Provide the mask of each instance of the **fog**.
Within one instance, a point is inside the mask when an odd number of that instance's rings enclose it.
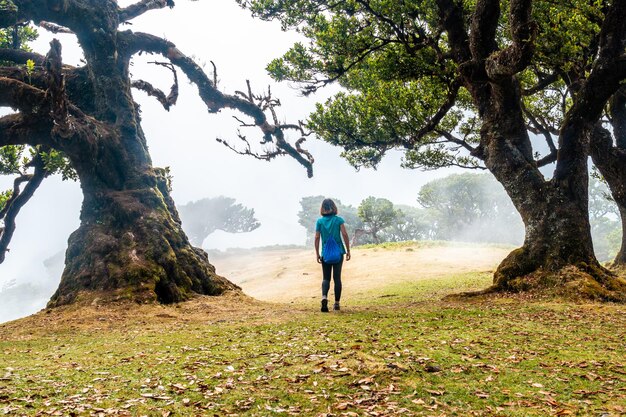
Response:
[[[364,169],[357,172],[339,157],[340,150],[312,138],[304,145],[315,157],[314,178],[307,179],[305,169],[286,156],[269,163],[238,155],[216,142],[214,138],[230,139],[236,144],[236,124],[231,117],[232,113],[209,114],[193,88],[179,72],[181,90],[177,105],[167,113],[157,102],[134,90],[135,98],[142,108],[143,125],[155,166],[169,166],[173,176],[173,196],[177,204],[222,195],[234,198],[247,207],[254,208],[262,227],[250,233],[234,235],[217,232],[205,240],[203,246],[208,249],[225,249],[232,246],[247,247],[281,244],[303,244],[306,231],[296,223],[300,197],[319,194],[339,196],[347,204],[358,205],[368,194],[386,198],[397,203],[414,204],[417,191],[426,181],[455,171],[426,172],[400,169],[401,153],[392,151],[376,171]],[[199,1],[179,1],[175,8],[153,11],[135,20],[130,29],[162,36],[175,43],[181,51],[209,65],[204,68],[211,74],[210,60],[216,63],[220,89],[228,93],[245,88],[245,80],[250,79],[254,91],[261,91],[271,84],[273,93],[284,105],[278,109],[279,116],[289,121],[304,119],[318,101],[322,101],[334,92],[331,88],[311,97],[301,97],[291,85],[274,83],[266,74],[264,68],[269,61],[285,52],[298,38],[298,34],[281,32],[279,23],[254,20],[232,0]],[[45,181],[17,218],[17,228],[6,260],[0,267],[0,322],[27,315],[43,307],[59,281],[58,270],[50,276],[43,264],[44,260],[64,251],[68,237],[78,226],[82,198],[78,184],[51,177]],[[155,56],[139,57],[132,68],[134,79],[146,79],[167,92],[172,81],[168,70],[147,63]],[[81,54],[72,35],[59,34],[65,63],[79,66]],[[34,51],[46,54],[52,36],[40,29],[40,37],[33,46]],[[10,301],[8,295],[17,285],[28,294],[24,299]],[[12,178],[0,177],[0,189],[8,189],[12,183]],[[123,6],[131,1],[119,1]],[[247,132],[251,138],[257,132]]]

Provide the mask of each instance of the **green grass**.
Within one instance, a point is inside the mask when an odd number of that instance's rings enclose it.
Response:
[[[514,246],[507,244],[497,243],[463,242],[439,240],[420,240],[418,241],[409,241],[389,242],[385,242],[377,244],[368,244],[356,246],[355,249],[382,249],[395,250],[407,248],[411,249],[437,247],[482,247],[505,248],[513,248]]]
[[[294,415],[373,416],[404,415],[435,416],[545,416],[549,415],[618,416],[626,414],[626,307],[617,305],[563,303],[552,300],[529,300],[521,297],[460,301],[440,301],[444,294],[485,287],[491,278],[486,274],[475,273],[388,287],[376,291],[349,295],[341,313],[320,314],[312,305],[309,312],[276,305],[276,316],[271,324],[238,319],[210,322],[163,319],[164,325],[143,325],[141,319],[106,330],[75,326],[40,333],[5,335],[0,344],[0,412],[9,415],[231,415],[269,416]]]

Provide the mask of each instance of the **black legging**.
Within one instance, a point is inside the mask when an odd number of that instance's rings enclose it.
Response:
[[[341,297],[342,288],[341,275],[343,260],[343,255],[341,261],[335,264],[329,264],[325,263],[322,258],[323,279],[322,284],[322,295],[327,298],[330,287],[331,272],[332,270],[332,276],[334,283],[334,290],[335,302],[339,302]]]

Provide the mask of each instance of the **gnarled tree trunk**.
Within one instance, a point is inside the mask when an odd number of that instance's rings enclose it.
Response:
[[[131,186],[119,188],[102,186],[96,189],[84,189],[85,198],[81,214],[81,226],[71,235],[66,255],[66,265],[59,288],[50,301],[49,306],[56,306],[76,301],[82,290],[110,300],[124,298],[144,302],[172,303],[189,299],[194,293],[216,295],[237,287],[215,273],[214,267],[209,263],[207,255],[202,249],[192,247],[182,229],[178,215],[169,194],[168,181],[163,170],[147,169]]]
[[[558,292],[570,292],[580,297],[619,301],[626,300],[626,282],[615,277],[598,263],[593,250],[588,214],[588,178],[587,174],[588,130],[580,123],[566,123],[560,135],[561,147],[553,180],[546,181],[533,158],[532,149],[520,106],[519,88],[514,79],[493,83],[474,90],[474,97],[481,105],[483,122],[480,151],[487,167],[502,184],[522,217],[525,227],[525,240],[522,247],[511,252],[501,263],[495,272],[493,286],[486,291],[517,291],[554,288]]]
[[[238,287],[218,275],[202,249],[192,247],[182,229],[178,214],[169,193],[169,183],[166,171],[152,167],[136,106],[130,93],[130,80],[128,70],[130,56],[117,46],[117,14],[111,13],[106,21],[88,20],[89,24],[106,24],[111,25],[78,32],[78,37],[86,56],[89,85],[89,101],[93,106],[93,114],[101,124],[101,130],[91,135],[82,135],[79,145],[74,144],[70,135],[65,151],[79,177],[84,197],[81,213],[81,226],[71,235],[66,255],[66,265],[59,288],[50,300],[49,307],[75,302],[83,292],[109,299],[127,298],[142,302],[172,303],[189,299],[194,293],[216,295]],[[103,13],[106,7],[94,3],[93,13]]]

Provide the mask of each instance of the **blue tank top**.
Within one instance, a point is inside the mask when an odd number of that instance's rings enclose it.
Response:
[[[339,216],[334,215],[330,216],[324,216],[319,218],[316,223],[316,232],[320,232],[322,243],[321,249],[322,251],[321,255],[323,258],[323,250],[324,244],[328,237],[332,235],[337,244],[340,246],[342,255],[346,253],[345,248],[343,242],[341,238],[340,226],[345,223],[344,219]]]

